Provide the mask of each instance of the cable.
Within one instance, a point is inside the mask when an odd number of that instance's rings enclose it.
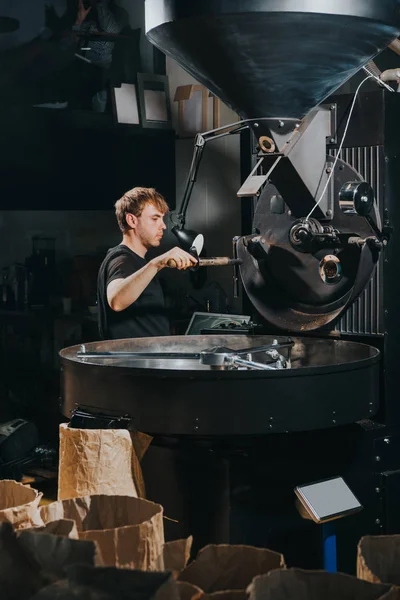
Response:
[[[307,222],[314,211],[318,207],[322,200],[324,196],[329,184],[332,177],[344,143],[352,115],[355,104],[359,91],[362,86],[368,79],[375,78],[375,75],[369,75],[359,84],[356,90],[347,120],[341,142],[330,173],[322,192],[317,202],[306,217]]]

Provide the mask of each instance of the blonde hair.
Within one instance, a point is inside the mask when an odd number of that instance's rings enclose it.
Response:
[[[122,233],[126,233],[130,228],[126,220],[126,215],[130,213],[137,217],[141,215],[144,208],[147,204],[151,204],[162,213],[165,214],[169,211],[168,205],[163,196],[157,192],[154,188],[135,187],[124,194],[115,204],[115,211],[118,224]]]

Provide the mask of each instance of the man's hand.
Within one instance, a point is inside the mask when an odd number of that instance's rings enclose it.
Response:
[[[177,270],[185,270],[196,265],[198,261],[193,256],[178,247],[174,247],[174,248],[167,252],[155,258],[150,261],[158,270],[160,270],[168,266],[168,261],[172,261],[175,263]]]
[[[75,25],[81,25],[85,20],[90,11],[91,11],[92,7],[90,5],[86,10],[82,0],[78,0],[78,10]]]

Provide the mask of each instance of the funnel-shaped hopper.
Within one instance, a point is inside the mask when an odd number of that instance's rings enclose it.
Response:
[[[174,59],[188,72],[244,118],[277,117],[290,117],[301,118],[327,97],[400,34],[400,0],[146,0],[146,25],[147,35],[151,42]]]

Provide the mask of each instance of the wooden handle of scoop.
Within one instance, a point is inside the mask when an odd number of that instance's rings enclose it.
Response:
[[[226,257],[212,257],[210,258],[203,258],[199,259],[198,264],[194,268],[198,267],[221,266],[238,265],[242,264],[242,260]],[[168,259],[167,266],[171,268],[176,268],[178,263],[173,259]]]

